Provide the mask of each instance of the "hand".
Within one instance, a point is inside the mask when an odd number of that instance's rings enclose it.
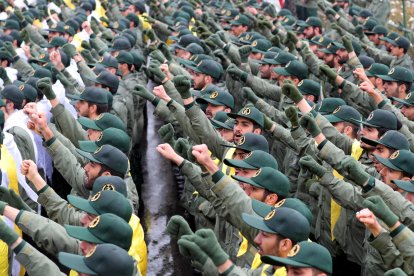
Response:
[[[11,246],[12,244],[16,242],[19,237],[19,235],[12,229],[7,225],[3,219],[0,219],[0,239],[4,241],[7,245]]]
[[[194,234],[186,220],[181,216],[177,215],[173,215],[168,222],[166,229],[166,232],[176,239],[180,239],[184,235],[192,235]]]
[[[326,75],[329,79],[334,80],[336,79],[338,75],[337,72],[335,72],[332,68],[331,69],[328,65],[324,64],[320,66],[320,71]]]
[[[4,210],[7,205],[8,207],[8,203],[4,202],[5,201],[0,201],[0,215],[3,215],[4,214]]]
[[[82,29],[86,31],[85,32],[89,34],[90,36],[93,32],[91,28],[91,26],[89,22],[90,21],[84,21],[81,25]]]
[[[10,82],[10,79],[9,79],[6,71],[5,68],[0,66],[0,77],[3,81],[5,83]]]
[[[3,45],[12,57],[16,57],[17,55],[17,54],[12,43],[9,41],[8,41],[3,44]]]
[[[272,121],[268,116],[264,115],[264,129],[269,131],[273,131],[274,129],[275,122]]]
[[[357,219],[367,227],[374,236],[375,237],[377,237],[381,232],[382,228],[381,226],[378,222],[374,214],[368,209],[364,209],[356,213],[356,215]]]
[[[196,159],[197,162],[201,165],[205,167],[209,167],[207,166],[212,162],[211,155],[207,146],[208,145],[202,144],[201,145],[197,145],[193,146],[192,150],[192,154]]]
[[[70,87],[70,88],[74,87],[73,85],[67,78],[63,73],[54,67],[52,67],[52,72],[56,77],[56,79],[60,81],[62,85],[66,88]]]
[[[293,31],[288,31],[287,34],[287,39],[292,42],[292,43],[296,45],[297,42],[299,41],[296,35]]]
[[[218,34],[214,34],[209,37],[209,40],[213,41],[219,48],[224,48],[226,45],[221,39]]]
[[[52,88],[52,84],[50,78],[46,77],[46,78],[39,79],[36,84],[38,89],[45,95],[48,100],[52,100],[56,98],[56,94],[54,92]]]
[[[363,38],[365,34],[364,35],[363,28],[361,25],[359,25],[355,27],[355,32],[357,36],[361,39]]]
[[[154,95],[163,100],[166,102],[169,102],[171,99],[166,92],[164,87],[161,85],[154,87],[153,91],[152,91]]]
[[[156,41],[157,39],[157,37],[153,29],[148,29],[145,34],[151,41]]]
[[[279,36],[278,35],[274,35],[270,40],[272,44],[272,46],[274,46],[280,48],[281,48],[281,40]]]
[[[239,48],[239,53],[241,60],[242,63],[246,63],[248,60],[248,58],[250,54],[252,51],[252,46],[248,45],[245,45]]]
[[[167,76],[161,71],[160,67],[154,64],[150,64],[149,68],[147,69],[151,72],[154,81],[160,84],[164,83],[164,81],[166,81]]]
[[[154,50],[156,51],[152,51],[149,55],[152,59],[158,60],[161,64],[165,63],[167,60],[166,58],[160,50]]]
[[[344,176],[351,180],[352,180],[358,185],[362,186],[366,185],[371,176],[369,175],[359,163],[356,159],[351,156],[346,156],[338,165],[338,171],[344,171],[345,175]]]
[[[369,81],[368,77],[366,75],[364,68],[356,68],[353,72],[353,74],[357,76],[359,80],[364,81],[362,82]],[[372,86],[373,87],[372,83],[370,83]]]
[[[248,77],[248,73],[240,69],[239,69],[236,65],[232,64],[227,68],[227,73],[229,73],[233,79],[243,81],[241,82],[246,82]]]
[[[179,239],[177,243],[179,247],[179,251],[181,255],[189,258],[201,264],[202,265],[204,265],[208,259],[208,257],[205,253],[193,240],[195,236],[196,235],[186,235]]]
[[[36,133],[37,133],[40,135],[47,141],[53,138],[53,133],[50,129],[47,124],[47,120],[45,112],[41,112],[37,114],[32,114],[32,116],[30,118],[31,121],[34,125]]]
[[[329,16],[335,17],[335,16],[337,13],[331,8],[327,8],[325,11],[326,15]]]
[[[381,197],[377,195],[378,196],[372,196],[367,198],[363,201],[363,205],[367,208],[371,210],[375,215],[377,217],[383,221],[387,226],[391,228],[392,227],[398,222],[398,218],[389,208]]]
[[[316,162],[311,156],[307,155],[300,158],[299,163],[302,168],[307,170],[314,174],[320,178],[326,173],[326,168],[325,168]]]
[[[211,229],[201,229],[197,231],[196,231],[194,240],[197,245],[207,254],[216,266],[219,266],[225,263],[229,258],[229,257],[224,251],[221,247],[214,233]]]
[[[299,121],[300,125],[305,129],[314,137],[319,136],[317,135],[321,134],[321,131],[314,118],[312,115],[313,114],[307,113],[309,114],[303,115]]]
[[[173,148],[169,144],[165,143],[166,144],[161,144],[156,147],[156,150],[165,158],[173,162],[177,165],[179,165],[183,162],[183,158],[176,153]]]
[[[160,128],[158,131],[158,133],[161,139],[166,143],[168,143],[174,140],[174,129],[171,123],[169,123],[160,127]]]
[[[159,49],[168,61],[172,61],[173,59],[173,57],[168,47],[165,42],[160,42],[160,44],[158,46]]]
[[[271,22],[265,19],[263,20],[259,20],[258,22],[258,26],[262,28],[265,28],[272,29],[273,25]]]
[[[84,39],[81,43],[81,47],[84,49],[91,50],[91,46],[89,42],[85,40]]]
[[[299,126],[299,122],[298,117],[297,108],[293,106],[289,106],[285,111],[286,116],[287,116],[291,123],[292,127],[292,129],[294,128],[298,128]]]
[[[372,97],[377,104],[378,104],[383,101],[382,95],[374,89],[374,85],[368,80],[363,82],[359,85],[359,88],[364,91]],[[385,93],[386,95],[388,94],[386,93]]]
[[[282,93],[292,100],[293,102],[297,104],[298,103],[303,99],[303,97],[301,93],[294,84],[288,83],[284,82],[286,83],[282,86]]]
[[[188,99],[193,96],[192,95],[190,91],[191,85],[191,81],[187,76],[183,75],[179,75],[175,77],[174,76],[173,82],[175,87],[181,96],[182,99]]]
[[[180,137],[181,138],[178,138],[174,145],[174,149],[178,154],[184,158],[188,159],[188,149],[191,148],[192,148],[188,140],[184,138]]]
[[[350,53],[354,51],[354,49],[352,43],[352,39],[348,36],[343,36],[342,39],[343,44],[349,54]]]
[[[50,54],[50,60],[54,66],[55,67],[60,71],[62,71],[65,67],[62,62],[61,60],[61,56],[59,51],[52,51]]]
[[[19,210],[23,210],[30,211],[31,213],[32,209],[23,201],[23,199],[11,189],[7,189],[6,187],[0,186],[0,200],[8,203],[8,205]],[[0,213],[3,214],[4,208]]]
[[[251,88],[247,87],[243,87],[242,90],[244,98],[248,99],[248,100],[254,104],[256,104],[259,99],[259,97],[255,94]]]
[[[76,55],[78,55],[78,53],[75,46],[69,43],[65,44],[62,48],[62,50],[68,57],[72,58]]]
[[[30,117],[33,114],[37,113],[37,104],[32,102],[30,103],[28,103],[24,106],[23,111],[24,113]]]
[[[163,83],[166,81],[167,80],[171,80],[173,78],[169,70],[169,65],[164,63],[165,64],[161,64],[160,66],[160,70],[166,75],[166,79]]]
[[[38,171],[37,166],[32,160],[23,160],[22,162],[21,169],[21,173],[27,177],[30,181],[33,181],[39,175]]]
[[[342,30],[340,26],[336,23],[331,23],[330,25],[332,29],[336,30],[339,34],[342,34]]]
[[[148,15],[145,15],[143,16],[145,21],[151,24],[157,23],[156,22],[156,20],[152,18],[152,17]]]
[[[136,85],[134,88],[132,93],[137,95],[151,102],[153,102],[156,98],[153,94],[148,91],[144,86],[140,85]]]

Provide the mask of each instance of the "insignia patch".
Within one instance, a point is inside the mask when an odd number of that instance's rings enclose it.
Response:
[[[100,220],[100,216],[98,216],[93,220],[91,221],[88,227],[89,228],[94,228],[98,225]]]
[[[270,220],[273,216],[274,218],[274,216],[276,213],[276,209],[274,209],[268,213],[265,217],[264,220]]]
[[[298,244],[294,245],[293,247],[288,254],[288,257],[292,257],[298,254],[300,250],[300,245]]]

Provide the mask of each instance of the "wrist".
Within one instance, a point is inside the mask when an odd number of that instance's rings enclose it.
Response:
[[[177,154],[176,157],[175,155],[172,161],[178,166],[179,166],[184,162],[184,158]]]
[[[46,142],[46,143],[50,141],[50,140],[54,138],[54,134],[53,133],[49,127],[45,127],[47,128],[41,132],[41,133],[43,137]]]
[[[380,223],[376,222],[372,225],[367,226],[367,227],[374,237],[378,237],[381,233],[382,231],[382,227],[378,224]]]
[[[207,164],[202,164],[208,172],[212,175],[216,173],[219,169],[217,165],[216,165],[212,159],[210,159],[205,163]]]

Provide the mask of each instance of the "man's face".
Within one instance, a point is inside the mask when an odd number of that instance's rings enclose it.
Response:
[[[391,149],[379,144],[377,144],[374,151],[371,153],[384,158],[389,158],[390,156],[393,152]],[[379,172],[385,167],[375,158],[373,158],[374,166],[377,171]]]
[[[181,58],[185,59],[184,58],[188,52],[184,50],[179,48],[175,48],[175,53],[177,57]]]
[[[334,62],[335,55],[333,54],[328,53],[324,53],[324,60],[326,64],[332,68],[335,66],[335,60]]]
[[[380,172],[381,177],[382,181],[388,185],[395,190],[397,189],[397,186],[390,181],[393,180],[399,180],[402,178],[403,174],[401,171],[394,170],[385,166],[383,166],[383,168]]]
[[[248,133],[252,133],[254,129],[254,125],[253,122],[248,119],[242,118],[244,117],[237,117],[235,120],[235,124],[233,129],[234,135],[234,140],[235,142],[239,142],[240,138],[245,134]]]
[[[314,34],[315,36],[314,27],[310,26],[308,28],[307,26],[304,30],[303,33],[305,37],[305,38],[309,39],[313,38]]]
[[[336,53],[336,54],[338,58],[338,62],[341,64],[345,64],[348,60],[348,52],[344,49],[338,49]]]
[[[404,116],[408,119],[412,121],[414,120],[414,107],[405,105],[403,105],[401,109],[401,114],[402,112]]]
[[[75,105],[75,107],[77,111],[78,116],[89,117],[90,113],[90,106],[87,101],[82,100],[78,100]]]
[[[256,237],[255,236],[254,242],[258,248],[258,253],[261,255],[267,255],[278,256],[280,255],[279,250],[279,240],[277,234],[268,233],[263,231],[259,231],[259,232]]]
[[[266,198],[265,189],[259,188],[255,186],[248,184],[244,183],[243,182],[244,186],[243,190],[245,191],[246,195],[250,197],[251,199],[255,199],[259,201],[264,202]]]
[[[369,36],[368,34],[368,39],[374,43],[376,45],[378,45],[380,43],[379,36],[378,34],[370,34]]]
[[[221,128],[216,130],[218,131],[218,132],[223,139],[229,142],[233,142],[233,130],[223,129],[225,128]]]
[[[100,136],[102,132],[97,130],[89,129],[88,128],[87,133],[88,139],[91,141],[96,141]]]
[[[206,83],[205,79],[206,77],[206,75],[202,73],[194,72],[194,75],[193,73],[192,78],[194,83],[193,85],[194,89],[200,90],[205,87]]]
[[[364,126],[361,130],[360,128],[360,135],[372,140],[378,140],[379,138],[379,133],[377,129],[376,128]],[[365,143],[361,141],[361,147],[364,149],[371,151],[375,149],[373,146],[366,144]]]
[[[214,105],[210,103],[208,103],[206,110],[206,117],[210,119],[214,117],[216,113],[220,111],[224,111],[226,108],[226,106],[222,105]]]
[[[259,66],[259,70],[261,74],[261,78],[268,79],[270,78],[271,74],[270,66],[267,64],[262,64]]]
[[[391,45],[390,50],[391,55],[395,56],[399,56],[401,53],[401,49],[400,47]]]
[[[263,54],[259,53],[256,53],[252,52],[251,54],[250,52],[249,58],[255,60],[260,60],[262,58]]]
[[[388,97],[398,97],[398,83],[393,81],[386,81],[385,80],[383,88],[384,86],[385,95]]]
[[[235,36],[239,36],[241,34],[246,31],[247,28],[242,25],[232,25],[231,28],[230,32]]]
[[[92,186],[95,180],[100,176],[101,176],[101,170],[102,168],[100,164],[91,161],[84,166],[85,174],[84,178],[85,176],[84,183],[86,188],[90,190],[92,189]]]
[[[89,226],[89,225],[93,220],[93,219],[97,218],[95,217],[97,216],[92,214],[86,213],[81,217],[80,222],[83,227],[85,227]]]
[[[236,149],[232,159],[237,160],[241,160],[245,159],[248,154],[249,153],[241,149]]]
[[[80,241],[79,245],[82,253],[83,256],[84,254],[84,256],[91,252],[92,252],[92,251],[96,246],[96,244],[94,244],[84,241]]]
[[[287,276],[312,276],[327,275],[325,274],[314,274],[314,270],[311,268],[307,267],[305,268],[301,267],[297,267],[287,266]]]

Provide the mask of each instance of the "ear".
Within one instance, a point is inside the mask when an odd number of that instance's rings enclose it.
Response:
[[[223,111],[227,113],[231,112],[231,109],[227,107],[223,110]]]
[[[262,129],[261,128],[257,128],[253,130],[253,133],[261,135],[260,134],[262,133]]]
[[[111,176],[111,173],[109,171],[105,171],[100,175],[103,176]]]
[[[211,76],[207,75],[205,75],[205,82],[208,83],[213,83],[213,78]]]
[[[272,194],[267,195],[264,202],[265,203],[268,205],[274,206],[276,203],[278,199],[278,195],[274,193],[270,193]]]
[[[93,104],[89,106],[89,110],[94,113],[96,113],[97,109],[97,105],[95,104]]]
[[[407,176],[403,177],[401,180],[405,181],[409,181],[412,179],[409,177],[405,177]]]

